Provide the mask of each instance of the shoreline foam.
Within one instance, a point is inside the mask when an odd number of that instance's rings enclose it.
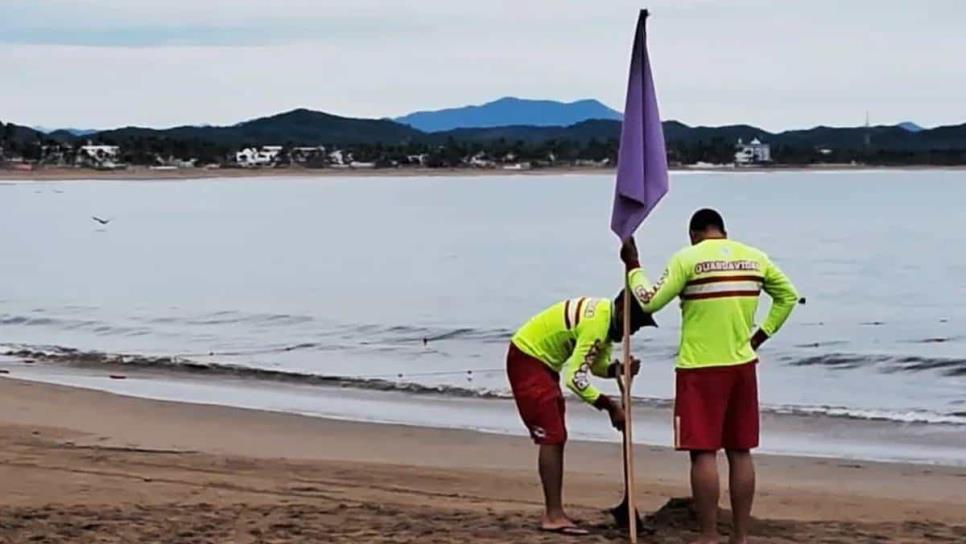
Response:
[[[446,397],[488,399],[511,399],[509,392],[449,385],[432,385],[410,381],[412,377],[400,374],[396,377],[342,376],[266,368],[212,361],[199,361],[189,356],[171,355],[114,354],[95,351],[86,351],[60,346],[5,346],[0,343],[0,354],[20,360],[35,360],[78,367],[124,371],[139,369],[167,371],[173,376],[182,375],[212,377],[227,377],[274,382],[404,393],[415,395],[433,395]],[[908,424],[966,426],[966,412],[940,413],[927,410],[900,410],[874,409],[824,405],[762,405],[762,413],[793,417],[813,417]],[[635,406],[658,408],[669,408],[673,402],[669,399],[634,396]],[[282,353],[315,347],[314,344],[296,344],[275,349],[244,353]],[[474,372],[502,372],[502,369],[472,369],[465,371],[447,371],[426,373],[430,375],[467,375],[471,377]],[[945,367],[953,363],[958,363],[956,376],[962,375],[964,362],[957,359],[937,360],[935,366]],[[871,363],[881,363],[881,357],[871,357]],[[907,361],[907,357],[896,357],[899,362]],[[812,365],[814,357],[805,361]],[[915,358],[921,363],[923,358]]]
[[[7,378],[95,390],[135,397],[190,404],[195,403],[273,411],[331,419],[411,426],[415,428],[469,429],[499,435],[523,435],[513,403],[500,395],[482,397],[474,393],[453,395],[418,387],[416,395],[408,385],[385,384],[373,389],[365,383],[310,382],[285,378],[274,380],[252,379],[244,368],[224,368],[209,374],[204,369],[179,372],[170,368],[119,364],[43,362],[40,358],[25,361],[8,358],[0,361]],[[960,425],[899,423],[894,421],[832,417],[803,411],[792,413],[765,409],[762,414],[763,438],[762,451],[774,454],[827,458],[841,457],[867,460],[909,462],[966,467],[966,436]],[[663,445],[671,444],[669,402],[636,402],[635,433],[640,444]],[[567,415],[572,438],[604,443],[613,440],[612,431],[599,414],[573,401]]]

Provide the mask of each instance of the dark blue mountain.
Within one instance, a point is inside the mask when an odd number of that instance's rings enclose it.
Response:
[[[915,123],[911,122],[904,122],[897,125],[897,126],[906,130],[909,132],[919,132],[925,129]]]
[[[596,119],[621,120],[621,114],[596,100],[587,99],[569,103],[547,100],[535,100],[507,97],[481,105],[446,109],[434,111],[422,111],[409,114],[394,120],[425,132],[438,132],[464,128],[485,128],[515,126],[569,126],[583,121]]]
[[[34,130],[48,134],[61,133],[67,133],[74,136],[86,136],[98,132],[98,130],[94,129],[61,128],[55,129],[39,126],[33,126]]]

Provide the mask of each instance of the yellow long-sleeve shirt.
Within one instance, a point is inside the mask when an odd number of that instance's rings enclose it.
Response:
[[[605,378],[611,361],[612,345],[609,335],[614,302],[606,299],[582,297],[560,302],[544,310],[532,318],[518,330],[511,340],[521,351],[541,361],[553,370],[561,374],[565,386],[591,405],[598,400],[601,392],[589,381],[590,374]]]
[[[655,313],[680,296],[682,313],[682,329],[677,367],[682,369],[736,365],[754,361],[757,356],[750,344],[760,293],[763,289],[773,300],[770,311],[761,329],[770,336],[774,335],[783,325],[796,305],[799,295],[787,276],[760,250],[729,239],[708,239],[680,251],[672,257],[662,278],[655,284],[650,283],[642,269],[630,270],[628,279],[633,294],[645,312]]]

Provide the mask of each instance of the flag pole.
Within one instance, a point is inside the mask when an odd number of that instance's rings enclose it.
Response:
[[[632,405],[631,388],[633,377],[631,365],[631,346],[630,342],[631,330],[631,304],[637,302],[632,300],[628,273],[625,268],[624,275],[624,286],[623,331],[623,371],[624,377],[622,394],[624,403],[625,417],[624,446],[626,487],[628,502],[628,520],[629,540],[630,544],[637,544],[638,538],[633,445]],[[647,9],[641,9],[640,18],[646,23],[649,13]]]
[[[623,243],[633,238],[634,232],[668,191],[667,156],[647,50],[646,23],[649,14],[646,9],[641,9],[638,16],[629,68],[627,91],[618,155],[614,205],[610,227]],[[625,486],[628,496],[628,523],[630,543],[636,544],[638,524],[635,506],[635,479],[633,445],[633,425],[631,399],[632,388],[630,330],[631,304],[636,304],[631,294],[628,278],[625,271],[623,305],[623,372],[622,397],[625,416],[625,438],[623,450],[625,465]]]
[[[625,467],[625,489],[627,493],[628,507],[628,518],[629,541],[633,544],[637,543],[637,513],[635,505],[635,484],[633,457],[632,423],[631,410],[631,383],[632,377],[630,357],[631,313],[631,306],[632,302],[628,275],[625,269],[624,276],[623,317],[622,357],[623,365],[622,402],[625,414],[625,422],[623,446],[623,451]]]
[[[625,268],[623,275],[624,283],[623,326],[622,351],[624,380],[622,393],[625,413],[624,445],[626,489],[628,501],[628,520],[629,542],[633,544],[637,544],[638,538],[634,464],[633,447],[631,388],[633,376],[631,366],[631,346],[630,342],[631,328],[631,304],[637,302],[632,300],[628,273]],[[649,14],[648,10],[642,9],[639,17],[645,22]]]

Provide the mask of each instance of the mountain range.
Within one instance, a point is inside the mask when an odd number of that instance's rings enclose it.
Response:
[[[566,104],[559,102],[505,98],[484,105],[433,112],[419,112],[400,118],[416,126],[389,119],[365,119],[344,117],[306,109],[300,109],[226,126],[185,126],[163,129],[129,127],[100,131],[80,136],[69,130],[59,130],[46,134],[24,126],[9,125],[0,136],[22,142],[44,139],[68,142],[89,140],[125,144],[134,140],[156,139],[180,141],[230,148],[252,145],[333,145],[378,144],[395,145],[411,143],[441,145],[451,141],[480,143],[500,140],[538,143],[554,140],[585,144],[591,140],[604,141],[618,139],[620,132],[620,114],[593,100],[584,100]],[[668,146],[719,144],[731,145],[739,139],[749,140],[756,138],[774,145],[803,149],[826,148],[844,150],[863,150],[868,140],[872,149],[904,152],[966,150],[966,124],[925,129],[911,123],[889,126],[835,128],[822,126],[804,130],[793,130],[774,133],[749,125],[734,125],[714,127],[692,126],[676,121],[666,121],[663,126]],[[610,117],[602,119],[588,116],[603,115]],[[452,128],[456,122],[465,124]]]
[[[549,100],[539,100],[505,97],[485,104],[430,111],[422,111],[395,118],[396,122],[407,125],[425,132],[440,132],[463,128],[486,128],[523,125],[528,126],[567,126],[593,119],[622,120],[622,114],[596,100],[586,99],[568,103]]]

